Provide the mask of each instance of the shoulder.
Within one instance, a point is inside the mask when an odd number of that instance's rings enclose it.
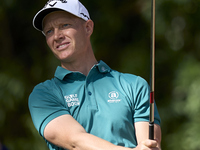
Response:
[[[54,79],[50,79],[52,80],[47,80],[36,85],[33,90],[32,93],[39,92],[52,92],[56,87]]]
[[[44,99],[43,100],[51,98],[52,99],[57,99],[61,94],[59,88],[56,83],[56,80],[58,80],[54,78],[50,80],[47,80],[36,85],[31,93],[29,97],[29,103],[35,103],[38,101],[36,100],[40,100]]]
[[[121,83],[125,84],[129,84],[133,86],[148,86],[148,82],[143,78],[140,76],[128,73],[124,73],[113,70],[112,69],[111,74],[113,74],[113,76],[118,77]]]
[[[38,84],[34,87],[33,91],[36,90],[40,90],[44,91],[42,90],[47,91],[45,90],[49,91],[53,91],[58,90],[60,84],[62,84],[62,81],[59,79],[55,77],[54,78],[47,80]]]

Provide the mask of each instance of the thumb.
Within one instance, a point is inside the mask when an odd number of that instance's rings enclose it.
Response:
[[[150,148],[158,147],[156,146],[158,145],[157,141],[153,140],[145,140],[144,143],[144,145]]]

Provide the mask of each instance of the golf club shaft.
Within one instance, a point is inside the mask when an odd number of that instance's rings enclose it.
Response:
[[[149,126],[149,139],[154,139],[154,97],[155,81],[155,0],[151,0],[152,5],[151,8],[151,71],[150,88],[150,109]]]

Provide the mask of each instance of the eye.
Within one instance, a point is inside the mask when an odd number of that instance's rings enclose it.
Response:
[[[62,27],[62,29],[64,29],[68,27],[70,25],[68,24],[63,24]]]
[[[50,30],[48,30],[44,32],[46,36],[47,35],[49,35],[54,32],[53,31],[51,28]]]
[[[53,33],[54,32],[53,29],[49,28],[43,30],[43,34],[46,36],[51,36]]]
[[[70,25],[69,24],[65,24],[62,26],[66,27]]]

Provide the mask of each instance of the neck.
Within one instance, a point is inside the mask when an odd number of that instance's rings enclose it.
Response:
[[[61,64],[62,67],[70,71],[77,72],[79,72],[85,75],[86,76],[87,76],[89,72],[94,65],[98,63],[95,59],[94,61],[89,63],[90,62],[79,62],[81,63],[77,62],[79,63],[67,64],[68,65],[64,64]]]
[[[86,53],[81,57],[79,57],[79,59],[73,61],[67,62],[61,62],[61,66],[66,69],[70,71],[79,72],[80,72],[86,76],[87,76],[89,72],[94,65],[98,63],[95,57],[92,49],[87,53]]]

